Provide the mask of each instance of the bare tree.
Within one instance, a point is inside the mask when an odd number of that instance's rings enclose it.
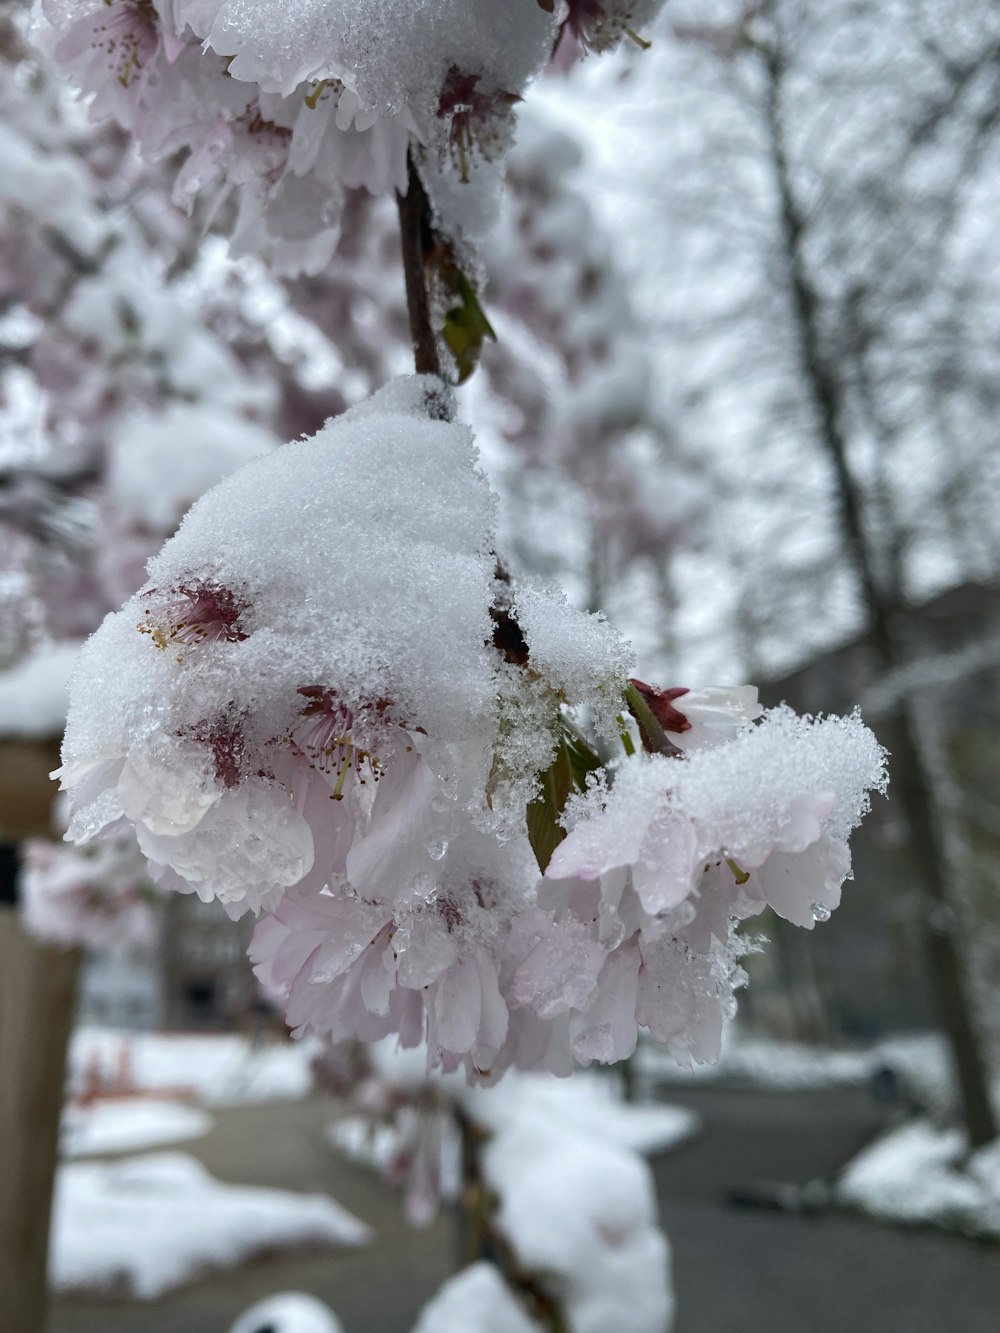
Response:
[[[981,209],[1000,188],[1000,14],[980,0],[954,7],[927,0],[872,7],[845,0],[735,0],[710,7],[679,4],[669,12],[673,94],[664,113],[684,125],[660,194],[677,296],[665,298],[661,322],[689,432],[728,429],[742,445],[742,465],[729,449],[720,521],[745,533],[751,559],[730,573],[742,636],[756,639],[757,660],[802,659],[840,639],[863,636],[871,649],[870,678],[903,677],[921,649],[909,639],[912,606],[941,586],[996,577],[998,518],[987,498],[998,466],[994,426],[999,402],[985,343],[1000,325],[1000,291],[985,256]],[[927,971],[954,1057],[971,1144],[996,1138],[997,1125],[962,954],[955,857],[949,854],[948,778],[941,746],[931,758],[923,724],[927,698],[903,687],[879,724],[892,757],[893,795],[908,824],[912,872],[919,895]]]

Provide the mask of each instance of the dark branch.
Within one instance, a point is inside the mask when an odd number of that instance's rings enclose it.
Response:
[[[405,195],[397,194],[405,285],[416,373],[441,375],[441,365],[431,317],[426,274],[426,258],[434,245],[429,201],[411,152],[408,159],[408,187]]]

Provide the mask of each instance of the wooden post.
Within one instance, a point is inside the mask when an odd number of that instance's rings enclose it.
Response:
[[[55,743],[9,742],[0,745],[0,1333],[43,1333],[46,1319],[46,1286],[49,1228],[67,1050],[75,1002],[80,951],[43,945],[27,934],[21,925],[16,901],[17,839],[47,831],[53,788],[46,775],[55,765]]]
[[[42,1333],[45,1327],[48,1238],[67,1050],[75,998],[80,951],[41,945],[24,932],[14,905],[0,907],[0,1333]]]

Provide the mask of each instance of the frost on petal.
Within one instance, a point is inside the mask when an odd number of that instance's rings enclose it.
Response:
[[[817,719],[797,717],[788,709],[776,709],[725,745],[691,753],[679,768],[675,785],[678,802],[704,831],[705,842],[760,865],[770,849],[787,841],[801,847],[810,836],[818,836],[819,827],[844,840],[869,808],[869,790],[885,790],[884,752],[858,717]]]
[[[397,759],[379,783],[367,834],[355,842],[347,858],[347,876],[359,890],[369,896],[395,897],[405,892],[421,869],[426,869],[425,847],[433,833],[434,817],[430,804],[437,791],[437,783],[427,762],[416,751],[412,750]]]
[[[722,949],[707,955],[694,954],[678,941],[662,940],[642,947],[642,964],[639,974],[636,1016],[640,1025],[646,1027],[654,1040],[665,1046],[681,1066],[716,1062],[719,1055],[723,1027],[730,995],[725,984],[728,961]]]
[[[692,894],[698,851],[696,834],[691,822],[680,813],[667,808],[657,815],[646,831],[633,871],[633,885],[643,907],[651,916],[665,912],[681,903]]]
[[[615,868],[633,864],[637,861],[649,827],[662,804],[663,789],[660,785],[641,781],[644,776],[638,765],[627,765],[620,772],[611,793],[603,801],[601,792],[595,790],[587,799],[587,805],[577,807],[580,816],[566,838],[555,850],[545,872],[547,879],[577,878],[594,879]]]
[[[609,1064],[629,1057],[635,1048],[637,1037],[636,1014],[639,972],[641,960],[638,944],[633,940],[622,945],[607,956],[597,980],[595,989],[587,1005],[571,1017],[570,1034],[574,1056],[582,1065],[593,1061]]]
[[[441,974],[455,962],[458,954],[458,944],[454,936],[423,917],[397,930],[393,940],[398,962],[397,969],[400,986],[421,989],[436,981]]]
[[[825,919],[840,904],[842,884],[851,874],[851,856],[845,843],[823,836],[797,855],[776,850],[763,865],[752,873],[746,887],[748,892],[761,896],[778,915],[798,926],[811,930],[817,921]]]
[[[232,908],[257,910],[272,903],[283,888],[299,882],[312,866],[313,844],[310,829],[279,788],[256,781],[244,784],[237,792],[222,795],[194,830],[177,834],[156,834],[143,823],[136,827],[140,846],[149,859],[169,866],[189,884],[210,886],[213,897]]]
[[[222,797],[223,791],[212,779],[207,756],[198,753],[192,745],[180,745],[163,737],[152,737],[147,747],[130,755],[124,764],[118,779],[118,791],[123,811],[130,821],[154,834],[177,835],[190,832]]]
[[[466,1054],[476,1045],[482,1013],[482,985],[478,969],[473,958],[458,959],[436,984],[433,1004],[430,1012],[429,1047],[454,1054]]]
[[[526,953],[514,972],[511,991],[513,998],[546,1019],[566,1010],[582,1007],[592,992],[605,956],[605,950],[582,924],[570,920],[557,924],[543,912],[528,912],[514,926],[521,948],[526,948]]]

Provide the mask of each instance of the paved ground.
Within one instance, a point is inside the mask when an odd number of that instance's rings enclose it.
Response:
[[[838,1214],[806,1216],[731,1207],[729,1193],[756,1180],[804,1182],[831,1173],[879,1124],[879,1116],[861,1092],[766,1094],[704,1089],[671,1093],[671,1099],[697,1108],[705,1118],[705,1133],[695,1144],[655,1164],[664,1222],[673,1245],[680,1313],[675,1333],[996,1333],[1000,1326],[1000,1251],[931,1233],[902,1232]],[[262,1295],[288,1287],[310,1291],[335,1306],[349,1333],[409,1333],[416,1311],[453,1268],[454,1242],[447,1220],[422,1233],[405,1227],[394,1200],[368,1174],[342,1163],[322,1141],[329,1105],[319,1098],[296,1106],[248,1107],[220,1113],[213,1134],[188,1146],[220,1179],[329,1192],[376,1228],[379,1240],[364,1250],[269,1258],[233,1274],[213,1278],[144,1306],[78,1299],[56,1302],[50,1333],[225,1333],[237,1313]]]
[[[673,1245],[679,1316],[675,1333],[996,1333],[1000,1328],[1000,1250],[936,1233],[903,1231],[839,1213],[804,1215],[734,1208],[725,1201],[734,1188],[758,1180],[806,1182],[834,1171],[878,1127],[879,1119],[863,1092],[774,1094],[703,1090],[674,1098],[701,1111],[706,1133],[687,1150],[658,1162],[655,1167],[665,1227]]]
[[[318,1096],[306,1102],[244,1107],[215,1112],[216,1126],[207,1137],[177,1146],[197,1156],[216,1177],[226,1181],[330,1194],[376,1230],[377,1239],[366,1247],[266,1257],[233,1273],[206,1278],[195,1285],[143,1304],[77,1299],[56,1301],[48,1333],[226,1333],[236,1316],[256,1300],[280,1290],[306,1290],[331,1304],[350,1333],[410,1333],[416,1311],[457,1267],[452,1230],[446,1217],[424,1232],[407,1227],[395,1197],[369,1172],[350,1166],[326,1144],[323,1131],[332,1114],[329,1100]]]

